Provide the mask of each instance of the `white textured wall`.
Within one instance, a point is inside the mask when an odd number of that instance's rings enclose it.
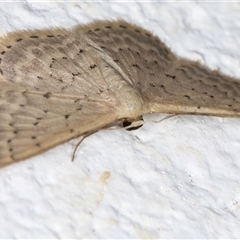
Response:
[[[104,130],[85,139],[79,148],[74,163],[70,161],[76,140],[59,146],[41,155],[11,166],[0,169],[0,238],[240,238],[240,119],[219,118],[198,116],[176,116],[160,123],[154,123],[166,115],[156,114],[152,116],[145,116],[146,124],[137,131],[128,132],[124,130]],[[46,3],[32,3],[24,1],[17,3],[0,3],[0,35],[13,30],[59,26],[69,27],[79,23],[86,23],[95,19],[110,19],[121,18],[138,24],[152,31],[160,37],[179,55],[193,59],[197,59],[213,68],[219,68],[225,73],[240,78],[240,3],[202,3],[198,2],[146,3],[112,3],[108,2],[90,3],[62,3],[58,2]]]

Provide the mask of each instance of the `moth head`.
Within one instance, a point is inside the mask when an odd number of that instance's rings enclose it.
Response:
[[[143,126],[144,122],[142,118],[142,117],[138,119],[124,119],[122,123],[122,127],[129,131],[135,130]]]

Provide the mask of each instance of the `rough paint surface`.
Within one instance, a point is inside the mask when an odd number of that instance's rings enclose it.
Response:
[[[162,238],[202,238],[239,238],[239,177],[240,172],[239,159],[240,152],[239,141],[239,120],[204,117],[189,117],[179,116],[157,124],[152,121],[162,119],[161,115],[146,118],[147,123],[137,131],[129,133],[125,131],[104,131],[86,139],[77,154],[78,160],[72,164],[68,159],[74,147],[67,143],[33,159],[0,170],[0,199],[1,203],[0,238],[92,238]],[[79,22],[85,23],[90,21],[90,16],[105,19],[122,17],[126,20],[135,22],[143,26],[147,24],[151,30],[163,39],[172,50],[182,56],[200,60],[210,67],[219,68],[226,73],[239,77],[239,43],[235,36],[239,35],[237,24],[239,20],[239,4],[233,4],[156,4],[148,3],[142,4],[132,3],[131,8],[126,4],[100,4],[96,3],[82,4],[46,4],[16,3],[9,6],[1,5],[1,20],[2,32],[31,28],[38,28],[55,26],[72,26]]]

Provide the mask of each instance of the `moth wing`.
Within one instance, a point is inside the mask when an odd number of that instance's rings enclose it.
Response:
[[[45,151],[61,143],[84,134],[94,132],[114,122],[117,118],[116,109],[113,104],[109,99],[102,100],[96,99],[93,102],[86,99],[79,100],[78,96],[69,96],[58,94],[52,94],[50,98],[46,99],[43,92],[35,92],[25,88],[21,88],[15,84],[8,89],[0,83],[1,90],[0,95],[0,167],[35,155]]]
[[[156,84],[156,89],[154,98],[150,99],[151,103],[151,110],[156,111],[163,110],[163,112],[186,114],[196,114],[229,117],[240,117],[240,81],[238,80],[222,74],[216,70],[212,70],[207,67],[200,64],[200,63],[183,59],[179,59],[178,61],[174,62],[172,68],[167,70],[165,73],[166,76],[163,80],[161,84]]]
[[[31,31],[12,33],[5,38],[0,39],[1,61],[0,68],[1,72],[0,79],[0,167],[40,153],[52,147],[83,134],[96,131],[116,121],[124,112],[121,99],[116,96],[122,84],[122,77],[85,43],[81,36],[76,37],[66,30],[49,30]]]
[[[98,51],[103,55],[108,63],[116,68],[125,78],[140,94],[146,103],[148,103],[151,112],[157,112],[187,114],[197,114],[235,117],[240,116],[240,81],[224,75],[210,69],[196,62],[178,58],[170,50],[161,40],[146,30],[133,24],[126,23],[125,21],[121,21],[109,22],[101,22],[93,23],[86,26],[86,33],[90,40],[89,43]]]

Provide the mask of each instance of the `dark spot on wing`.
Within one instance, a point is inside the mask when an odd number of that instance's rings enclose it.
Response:
[[[136,64],[131,65],[134,67],[137,67],[138,69],[142,69]]]
[[[47,99],[51,97],[49,96],[53,95],[49,92],[46,93],[42,96],[46,98],[47,98]]]
[[[79,72],[77,73],[72,73],[72,76],[76,76],[81,75]]]
[[[96,64],[92,64],[94,65],[90,65],[90,69],[93,69],[97,67]]]
[[[177,77],[173,75],[165,74],[166,77],[174,79]]]

